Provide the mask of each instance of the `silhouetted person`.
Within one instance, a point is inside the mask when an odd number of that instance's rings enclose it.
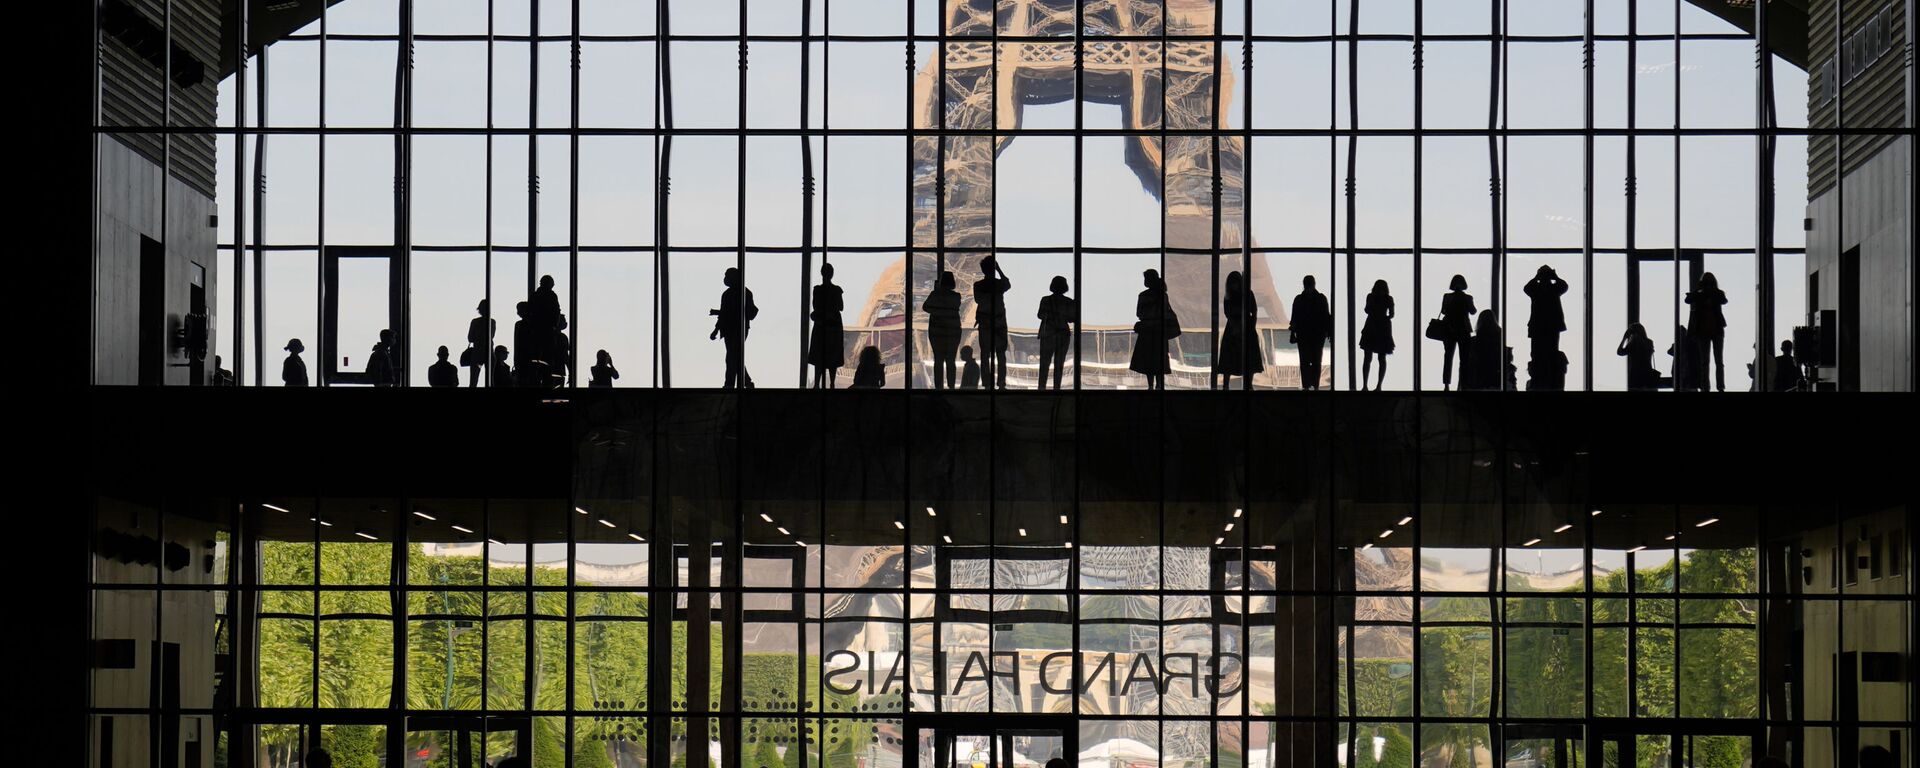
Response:
[[[507,346],[497,344],[494,348],[491,364],[492,368],[490,375],[491,382],[490,386],[502,388],[515,386],[513,371],[509,364],[509,352]]]
[[[1395,349],[1391,322],[1395,315],[1395,306],[1386,281],[1377,279],[1365,300],[1364,309],[1367,318],[1363,325],[1359,342],[1363,358],[1363,370],[1360,382],[1362,391],[1367,390],[1367,381],[1372,362],[1376,357],[1379,361],[1379,377],[1373,389],[1378,390],[1383,389],[1388,357]]]
[[[1138,294],[1136,308],[1135,339],[1129,369],[1144,375],[1147,380],[1147,390],[1164,389],[1164,378],[1171,371],[1167,346],[1169,341],[1181,333],[1178,319],[1171,306],[1166,284],[1156,270],[1148,269],[1143,272],[1144,289]]]
[[[959,388],[964,389],[976,389],[980,387],[981,373],[980,367],[974,358],[972,347],[970,345],[961,347],[960,353],[961,361],[961,378]]]
[[[549,275],[543,275],[538,282],[538,286],[529,297],[530,311],[529,316],[538,322],[545,329],[558,329],[562,313],[561,305],[554,287],[554,279]]]
[[[1443,358],[1442,378],[1444,391],[1452,386],[1456,347],[1460,353],[1461,386],[1465,388],[1466,370],[1470,364],[1472,328],[1471,322],[1476,310],[1472,296],[1466,293],[1468,285],[1464,276],[1457,274],[1450,279],[1449,292],[1443,296],[1440,309],[1440,318],[1442,330]]]
[[[442,388],[457,388],[459,379],[457,367],[449,361],[450,353],[449,348],[443,345],[438,347],[437,354],[437,361],[428,368],[428,382],[431,387]]]
[[[981,350],[984,384],[990,388],[1006,389],[1006,355],[1009,345],[1005,296],[1012,285],[994,257],[986,256],[980,262],[983,277],[973,284],[976,328]]]
[[[1559,335],[1567,329],[1560,297],[1568,291],[1568,284],[1558,276],[1550,266],[1543,265],[1538,269],[1535,277],[1525,284],[1523,291],[1533,301],[1527,331],[1531,341],[1528,390],[1559,390],[1564,388],[1564,366],[1560,363]]]
[[[715,329],[710,333],[710,339],[721,338],[725,346],[725,373],[724,388],[752,388],[753,384],[744,364],[744,341],[750,330],[751,321],[757,316],[758,309],[753,300],[752,293],[742,285],[738,268],[729,267],[723,275],[723,283],[726,287],[722,294],[719,308],[709,312],[716,317]]]
[[[563,388],[571,371],[571,347],[568,335],[564,332],[568,326],[567,320],[564,314],[558,318],[555,330],[551,333],[545,367],[547,375],[542,385],[549,388]]]
[[[307,366],[300,356],[305,347],[299,338],[292,338],[283,349],[289,353],[283,362],[282,379],[283,385],[289,387],[306,387],[310,385]]]
[[[371,351],[365,370],[375,387],[397,387],[399,382],[398,370],[393,357],[393,332],[389,329],[382,329],[379,334],[379,340]]]
[[[237,380],[233,372],[224,368],[221,355],[214,355],[214,371],[212,385],[218,387],[230,387],[237,386]]]
[[[1318,390],[1321,379],[1323,347],[1333,337],[1334,325],[1327,298],[1315,289],[1315,279],[1311,274],[1302,278],[1302,292],[1295,297],[1292,304],[1290,340],[1297,345],[1301,375],[1302,390]]]
[[[1245,288],[1245,281],[1240,271],[1231,271],[1226,278],[1222,306],[1225,322],[1218,354],[1213,364],[1213,373],[1218,376],[1220,389],[1230,389],[1232,376],[1242,376],[1244,388],[1251,388],[1251,377],[1264,368],[1255,322],[1257,315],[1257,304],[1252,292]]]
[[[844,365],[843,289],[832,282],[834,267],[824,262],[819,270],[823,281],[812,289],[810,318],[813,322],[807,353],[807,362],[816,369],[812,387],[832,389],[836,386],[837,370]]]
[[[877,389],[885,386],[885,371],[881,358],[880,350],[876,346],[868,345],[861,349],[851,388]]]
[[[613,381],[618,379],[620,374],[614,365],[610,355],[606,350],[602,349],[596,353],[596,364],[590,368],[590,377],[589,388],[611,388]]]
[[[960,314],[962,299],[956,288],[956,279],[951,271],[942,271],[933,289],[923,302],[922,309],[928,315],[928,336],[933,355],[933,381],[935,389],[955,388],[957,384],[955,360],[961,337],[961,323]]]
[[[488,315],[489,301],[482,299],[476,307],[477,316],[470,321],[467,337],[468,346],[461,354],[460,365],[469,369],[469,387],[479,387],[483,367],[487,364],[487,351],[492,343],[497,325]]]
[[[1871,745],[1862,748],[1859,753],[1858,768],[1895,768],[1895,763],[1892,754],[1887,748],[1877,745]]]
[[[1675,326],[1675,340],[1666,352],[1673,358],[1673,387],[1675,391],[1692,391],[1704,389],[1703,369],[1699,364],[1701,360],[1685,326]]]
[[[545,348],[551,344],[551,326],[544,327],[535,316],[531,302],[524,301],[516,303],[516,315],[520,318],[514,325],[513,371],[516,386],[537,387],[542,385],[546,375],[543,356]]]
[[[1551,358],[1545,360],[1537,359],[1529,361],[1529,371],[1530,377],[1527,387],[1528,391],[1557,391],[1563,388],[1565,374],[1568,369],[1569,361],[1564,352],[1555,349]]]
[[[1787,339],[1780,344],[1781,353],[1774,358],[1772,390],[1778,392],[1793,391],[1799,388],[1801,376],[1798,362],[1793,353],[1793,342]]]
[[[1076,301],[1066,295],[1069,285],[1065,277],[1056,275],[1050,280],[1049,295],[1042,298],[1038,306],[1040,363],[1037,389],[1045,390],[1050,366],[1055,390],[1060,389],[1065,357],[1072,344],[1073,325],[1078,321]]]
[[[1627,388],[1631,391],[1651,391],[1659,388],[1659,373],[1653,364],[1654,345],[1641,323],[1632,323],[1625,332],[1616,350],[1617,355],[1627,357]]]
[[[1497,314],[1491,307],[1478,313],[1474,333],[1468,343],[1460,383],[1461,390],[1497,390],[1502,388],[1502,367],[1510,362],[1504,341],[1502,328],[1498,322]]]
[[[301,768],[333,768],[333,760],[329,752],[323,748],[315,747],[308,751],[303,757],[301,763]]]
[[[1685,300],[1689,306],[1688,335],[1694,346],[1699,365],[1704,369],[1710,351],[1712,361],[1715,389],[1725,392],[1723,352],[1726,323],[1723,307],[1728,303],[1727,295],[1718,287],[1716,275],[1707,271],[1702,276],[1697,287],[1686,295]],[[1699,382],[1700,389],[1705,390],[1708,383],[1703,376]]]

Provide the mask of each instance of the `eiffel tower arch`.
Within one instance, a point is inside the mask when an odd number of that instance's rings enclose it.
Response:
[[[848,357],[869,343],[882,348],[892,386],[906,373],[903,328],[911,312],[916,388],[930,384],[923,361],[932,358],[919,301],[931,290],[942,266],[956,275],[963,296],[962,323],[970,332],[974,307],[967,286],[980,277],[979,263],[994,249],[994,162],[1014,139],[1026,106],[1070,101],[1075,97],[1075,0],[943,0],[941,22],[949,40],[922,60],[913,81],[913,128],[919,131],[954,131],[949,135],[912,138],[912,252],[882,273],[857,317],[862,332],[848,334]],[[1165,276],[1173,306],[1187,332],[1173,343],[1176,372],[1169,386],[1206,386],[1203,374],[1212,357],[1211,319],[1217,308],[1215,280],[1241,268],[1245,182],[1244,143],[1236,137],[1199,135],[1153,135],[1157,131],[1193,132],[1228,128],[1233,75],[1210,41],[1137,39],[1213,35],[1215,7],[1209,0],[1085,0],[1081,94],[1086,102],[1119,105],[1129,132],[1124,161],[1163,208]],[[1267,370],[1255,379],[1260,385],[1289,386],[1298,384],[1297,367],[1273,365],[1269,339],[1285,339],[1285,306],[1258,258],[1249,268],[1259,308]],[[1131,334],[1110,328],[1100,347],[1124,369]],[[1214,249],[1216,156],[1219,168],[1219,251]],[[1020,321],[1014,321],[1015,348],[1009,371],[1019,378]],[[1083,361],[1095,364],[1083,343]],[[1057,35],[1059,42],[1030,39]]]

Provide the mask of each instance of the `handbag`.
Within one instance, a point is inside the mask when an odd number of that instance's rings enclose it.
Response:
[[[1182,334],[1181,323],[1176,313],[1175,313],[1170,306],[1165,309],[1165,315],[1162,321],[1162,331],[1164,339],[1169,340],[1175,339]]]
[[[478,348],[470,346],[461,352],[459,363],[460,367],[470,367],[482,365],[482,361],[479,359],[480,353]]]
[[[1445,341],[1450,340],[1450,336],[1446,327],[1442,319],[1437,317],[1429,320],[1426,326],[1425,338],[1438,341]]]

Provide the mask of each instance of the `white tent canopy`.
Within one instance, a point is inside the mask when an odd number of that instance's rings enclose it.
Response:
[[[1118,738],[1105,741],[1079,753],[1078,762],[1080,768],[1113,768],[1120,766],[1157,763],[1160,753],[1151,746],[1132,738]]]

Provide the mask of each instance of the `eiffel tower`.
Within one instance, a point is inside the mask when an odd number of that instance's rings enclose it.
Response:
[[[979,263],[994,247],[994,161],[1013,139],[1025,106],[1074,99],[1076,0],[943,0],[941,22],[949,39],[919,67],[914,80],[913,128],[962,132],[913,138],[913,253],[882,272],[855,326],[870,330],[848,334],[848,360],[869,343],[882,349],[892,386],[905,374],[901,329],[911,311],[916,362],[930,360],[933,352],[923,333],[928,320],[918,307],[941,271],[939,245],[946,247],[944,269],[954,272],[963,295],[962,328],[972,328],[974,308],[967,287],[980,277]],[[1148,132],[1128,139],[1124,160],[1150,193],[1163,202],[1165,248],[1206,250],[1213,247],[1215,138],[1207,136],[1155,136],[1155,130],[1191,131],[1228,126],[1233,77],[1210,42],[1139,40],[1143,37],[1213,35],[1215,12],[1213,0],[1086,0],[1081,94],[1086,101],[1121,106],[1127,129]],[[1164,273],[1174,310],[1189,331],[1172,344],[1176,368],[1210,365],[1212,341],[1208,333],[1216,307],[1213,264],[1207,253],[1166,253]],[[1240,249],[1244,230],[1244,144],[1238,136],[1219,139],[1219,279],[1241,268]],[[1285,306],[1268,276],[1255,269],[1252,282],[1265,328],[1285,328]],[[1298,370],[1270,365],[1255,381],[1267,386],[1298,386]],[[923,366],[916,366],[915,387],[930,385]],[[911,259],[912,296],[906,295],[903,272]],[[1060,36],[1060,42],[1030,40],[1042,36]],[[1021,328],[1013,327],[1017,358]],[[1131,348],[1129,333],[1114,334]],[[1020,40],[996,41],[996,34]]]

